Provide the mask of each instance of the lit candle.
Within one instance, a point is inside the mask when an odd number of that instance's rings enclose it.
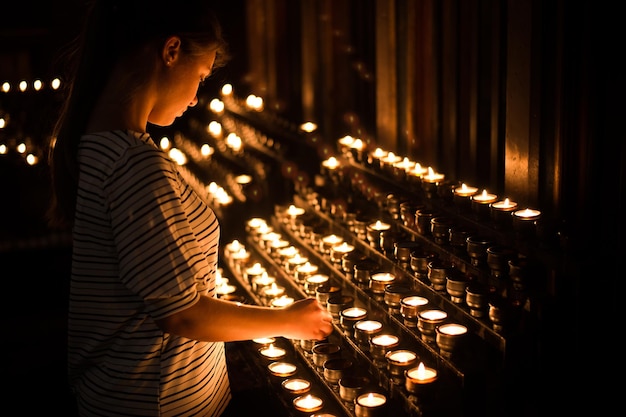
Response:
[[[317,124],[309,121],[307,122],[305,122],[300,125],[300,130],[307,133],[311,133],[317,130]]]
[[[286,377],[295,374],[297,367],[296,365],[291,363],[285,362],[273,362],[268,365],[268,369],[272,375],[282,377]]]
[[[428,342],[435,342],[435,331],[436,327],[442,323],[448,316],[446,312],[442,310],[434,309],[426,309],[428,310],[423,310],[418,313],[418,317],[417,326],[422,335],[422,339]]]
[[[478,190],[476,187],[468,186],[464,183],[461,186],[454,189],[454,195],[461,197],[470,197],[474,195]]]
[[[398,163],[398,162],[402,161],[402,157],[396,155],[392,152],[388,152],[387,154],[380,158],[381,167],[384,168],[393,168],[394,164]]]
[[[395,275],[388,272],[379,272],[373,274],[370,276],[369,287],[372,292],[376,294],[384,294],[386,286],[392,284],[396,279]]]
[[[399,338],[397,336],[389,334],[378,334],[370,338],[370,344],[369,348],[373,358],[380,363],[377,365],[383,365],[380,361],[384,361],[386,353],[392,349],[398,346],[399,342]]]
[[[417,356],[414,352],[407,350],[396,350],[394,351],[390,351],[385,355],[388,363],[388,369],[393,378],[399,379],[404,378],[404,371],[409,368],[413,366],[417,360]]]
[[[243,246],[243,245],[236,239],[231,242],[225,245],[225,256],[228,260],[231,256],[231,255],[237,252],[244,247]]]
[[[252,279],[251,284],[252,289],[255,293],[260,294],[263,288],[270,286],[276,282],[276,278],[268,275],[267,272],[263,272],[261,275],[257,275]]]
[[[427,183],[434,184],[435,184],[444,180],[445,176],[444,174],[434,171],[432,167],[428,167],[428,171],[426,174],[422,175],[422,180]]]
[[[290,246],[283,248],[282,247],[279,251],[279,256],[281,260],[284,264],[287,264],[289,259],[290,259],[300,253],[299,252],[299,251],[295,246],[291,245]]]
[[[408,392],[415,394],[421,393],[426,387],[432,386],[437,379],[438,374],[436,370],[425,366],[423,362],[420,362],[418,366],[405,371],[405,387]]]
[[[489,213],[489,209],[491,204],[497,202],[497,195],[488,193],[485,188],[481,193],[473,195],[471,198],[471,206],[474,212],[480,216],[484,217],[488,217]]]
[[[273,344],[268,345],[270,346],[263,347],[259,350],[260,354],[268,359],[277,360],[284,357],[286,354],[286,350],[282,348],[274,346]]]
[[[275,284],[277,283],[272,283],[271,285],[263,288],[261,292],[261,295],[265,297],[266,299],[270,300],[272,299],[283,295],[285,291],[285,287]]]
[[[334,246],[336,246],[343,242],[344,239],[340,236],[333,234],[329,234],[331,235],[324,236],[321,241],[320,244],[320,249],[323,253],[328,254],[330,253],[330,248]]]
[[[409,172],[410,175],[421,178],[421,177],[429,172],[429,168],[424,167],[423,168],[421,164],[417,162],[414,166]]]
[[[494,209],[504,211],[512,211],[516,209],[518,205],[517,203],[509,200],[509,198],[504,199],[506,200],[499,201],[494,203],[490,206]]]
[[[256,262],[252,266],[245,269],[244,272],[244,277],[248,283],[252,284],[253,280],[258,277],[263,276],[261,275],[266,274],[266,270],[260,263]]]
[[[231,259],[238,268],[239,269],[248,261],[250,257],[250,253],[244,248],[246,247],[242,247],[236,252],[235,252],[231,255]]]
[[[274,298],[270,303],[272,307],[278,308],[285,307],[294,303],[295,301],[296,300],[292,297],[285,295],[281,295],[281,296]]]
[[[322,285],[327,284],[330,278],[327,274],[314,274],[309,276],[305,278],[304,288],[306,293],[311,296],[316,295],[316,289]]]
[[[381,335],[378,335],[371,339],[372,344],[377,345],[375,346],[390,347],[395,345],[399,342],[399,338],[394,335],[385,334]]]
[[[338,245],[335,245],[330,248],[330,256],[332,261],[336,263],[340,263],[342,261],[343,255],[352,251],[355,249],[355,246],[350,244],[346,242],[343,242]]]
[[[300,378],[290,378],[282,382],[282,387],[287,391],[292,394],[296,394],[297,395],[302,394],[310,390],[311,384],[308,380]]]
[[[297,267],[296,268],[294,276],[297,282],[303,283],[307,280],[305,278],[318,272],[319,267],[307,261],[303,264]]]
[[[370,392],[359,395],[355,400],[355,413],[357,417],[367,417],[378,416],[383,415],[378,411],[381,411],[386,404],[387,400],[386,396],[380,393]]]
[[[412,170],[415,166],[415,162],[414,162],[409,159],[405,157],[405,158],[400,161],[394,163],[394,167],[404,171],[404,172],[408,172]]]
[[[386,231],[391,229],[391,225],[388,223],[380,221],[382,220],[377,220],[377,221],[366,226],[366,236],[370,246],[375,249],[379,250],[381,249],[380,244],[380,237],[382,232]]]
[[[248,220],[247,225],[250,231],[255,231],[261,227],[262,226],[267,226],[267,223],[265,219],[257,217],[255,217]]]
[[[374,223],[372,223],[368,226],[371,230],[380,232],[382,231],[389,230],[391,226],[390,224],[378,220]]]
[[[333,171],[339,167],[340,165],[339,161],[334,156],[322,161],[322,166],[328,170]]]
[[[216,291],[217,295],[221,297],[222,296],[234,293],[237,289],[236,286],[232,285],[227,282],[222,282],[222,283],[216,286]]]
[[[429,300],[424,297],[416,295],[411,295],[403,298],[400,303],[400,312],[405,321],[405,323],[411,327],[415,327],[417,322],[417,315],[419,311],[423,309],[428,304]]]
[[[349,135],[347,135],[339,139],[338,140],[338,145],[339,143],[341,149],[350,148],[348,147],[352,146],[355,140],[356,139]]]
[[[414,352],[406,350],[399,350],[393,351],[387,353],[387,359],[391,362],[400,364],[404,364],[409,363],[417,358],[417,356]]]
[[[482,189],[484,190],[480,193],[472,196],[472,201],[475,201],[476,203],[483,204],[490,204],[496,202],[497,198],[497,195],[489,193],[488,193],[486,189]]]
[[[520,210],[513,212],[513,225],[515,229],[521,237],[529,237],[534,235],[535,233],[536,222],[540,219],[542,213],[538,210],[527,208],[526,209]]]
[[[444,356],[450,356],[458,343],[467,333],[468,331],[467,327],[456,323],[449,323],[438,326],[436,329],[436,343],[440,349],[440,353]]]
[[[511,213],[517,209],[518,205],[516,202],[511,201],[507,198],[504,200],[500,201],[490,204],[492,220],[493,219],[497,226],[508,226],[511,222]]]
[[[352,143],[351,143],[349,147],[350,153],[354,159],[355,160],[359,162],[363,162],[364,158],[363,157],[363,151],[364,153],[366,147],[364,143],[361,139],[357,138],[356,137]]]
[[[526,208],[526,209],[515,211],[513,215],[518,219],[524,221],[531,221],[536,220],[540,217],[541,213],[539,210],[529,209],[531,208]]]
[[[354,324],[354,336],[357,341],[361,346],[367,350],[369,349],[370,338],[382,331],[383,325],[381,321],[375,320],[369,320],[365,319],[359,321]]]
[[[309,394],[305,395],[307,396],[302,396],[298,397],[293,400],[293,404],[296,409],[302,412],[313,412],[318,410],[322,408],[323,404],[323,400],[316,396]]]
[[[352,334],[352,330],[355,323],[367,317],[367,310],[359,307],[350,307],[345,309],[340,312],[340,323],[343,329],[350,335]]]
[[[305,213],[305,209],[300,207],[296,207],[295,205],[290,205],[286,211],[287,215],[293,218],[301,215]]]
[[[268,250],[269,250],[271,242],[275,241],[276,240],[280,240],[282,236],[277,232],[271,231],[262,235],[261,234],[260,240],[261,246]]]
[[[287,260],[286,267],[287,271],[293,273],[301,266],[307,263],[308,262],[308,258],[304,256],[299,253],[297,253]]]
[[[262,346],[268,346],[274,343],[275,343],[276,339],[275,337],[266,337],[262,338],[256,338],[252,341]]]

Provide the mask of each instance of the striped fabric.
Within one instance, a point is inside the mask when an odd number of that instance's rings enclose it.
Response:
[[[223,343],[199,342],[161,332],[154,321],[187,308],[197,302],[202,292],[215,297],[215,279],[218,256],[219,225],[215,214],[181,178],[174,163],[154,143],[148,134],[123,131],[113,131],[83,136],[79,150],[80,172],[74,234],[68,330],[69,377],[76,394],[81,416],[219,416],[231,398]]]

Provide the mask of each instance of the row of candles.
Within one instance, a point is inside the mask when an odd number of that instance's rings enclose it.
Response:
[[[432,286],[435,291],[449,295],[452,302],[459,305],[466,304],[471,315],[478,318],[487,316],[487,310],[494,329],[498,331],[502,330],[503,319],[501,303],[491,302],[491,289],[471,280],[457,269],[453,263],[440,259],[437,253],[423,249],[416,241],[396,241],[392,239],[393,247],[393,257],[418,279]],[[389,305],[390,310],[398,311],[400,305],[399,298],[394,292],[406,289],[407,283],[400,280],[394,274],[384,271],[378,271],[379,265],[349,244],[340,236],[333,234],[317,236],[302,220],[302,209],[291,206],[283,211],[288,215],[281,217],[290,223],[292,230],[310,243],[333,262],[341,265],[341,269],[352,278],[359,287],[370,291],[375,299],[384,299]],[[521,287],[521,276],[518,271],[523,268],[523,262],[516,258],[516,253],[510,248],[494,244],[479,236],[468,236],[465,246],[473,265],[487,264],[495,277],[500,278],[510,273],[517,275],[515,283]],[[391,229],[391,224],[376,220],[364,226],[365,232],[353,230],[361,239],[365,239],[373,249],[381,250],[382,234]],[[304,259],[294,257],[293,261],[304,263]]]
[[[341,295],[341,287],[333,282],[288,242],[282,242],[282,236],[276,232],[262,219],[255,218],[248,221],[247,228],[255,241],[283,266],[288,275],[310,295],[315,295],[319,302],[327,307],[346,335],[354,339],[364,352],[369,352],[375,364],[388,369],[392,379],[404,383],[407,391],[414,394],[437,380],[437,370],[426,367],[423,363],[417,364],[418,355],[410,350],[398,349],[401,338],[385,331],[382,321],[369,318],[365,308],[354,305],[354,297]],[[428,299],[415,295],[408,295],[395,302],[406,323],[412,323],[422,334],[422,339],[440,347],[442,355],[449,356],[457,343],[467,332],[467,327],[457,323],[446,323],[447,315],[444,311],[428,307]],[[259,262],[251,264],[248,256],[242,256],[246,251],[241,243],[234,241],[226,246],[226,258],[232,260],[231,265],[239,269],[247,285],[265,302],[273,306],[275,301],[284,298],[284,287],[277,286],[275,278],[268,276],[267,271]],[[319,242],[319,250],[336,262],[354,248],[331,234]],[[390,273],[372,274],[371,289],[379,293],[390,287]],[[263,350],[262,354],[283,356],[286,351],[270,346]],[[321,350],[334,345],[326,343],[312,348],[314,364]],[[325,368],[323,362],[317,362],[319,369]],[[288,210],[302,212],[290,206]],[[325,375],[331,371],[324,369]],[[349,400],[358,402],[355,397]]]
[[[409,184],[414,190],[423,191],[429,199],[439,195],[447,196],[449,194],[459,211],[473,213],[480,219],[492,219],[496,227],[506,227],[512,224],[525,237],[533,233],[533,229],[542,216],[541,211],[530,207],[521,208],[518,203],[507,197],[502,199],[487,190],[462,183],[448,183],[445,174],[438,172],[431,167],[424,167],[420,163],[378,148],[363,157],[366,147],[363,142],[350,136],[346,136],[338,140],[340,149],[344,155],[389,174],[392,179]],[[321,163],[321,171],[330,177],[334,181],[346,174],[341,171],[348,166],[332,155]]]
[[[296,232],[333,263],[338,265],[359,287],[371,293],[373,298],[386,304],[390,313],[402,315],[406,324],[410,327],[418,327],[417,310],[411,311],[411,303],[418,299],[429,301],[424,298],[412,296],[411,282],[400,279],[394,273],[378,270],[378,264],[373,261],[368,262],[364,254],[356,250],[354,245],[347,243],[340,235],[332,234],[321,236],[317,242],[309,235],[302,235],[302,228],[295,228]],[[426,263],[427,275],[435,290],[447,292],[453,302],[459,304],[466,302],[473,316],[482,317],[486,310],[488,293],[482,285],[469,285],[469,281],[463,275],[453,273],[454,265],[440,260],[430,252],[411,252],[411,264],[415,271],[421,271]],[[339,290],[329,285],[330,280],[328,275],[319,273],[319,267],[313,264],[277,232],[271,230],[263,219],[252,219],[251,221],[260,223],[256,238],[270,253],[276,247],[280,248],[277,255],[280,262],[284,263],[286,271],[292,275],[297,283],[303,285],[305,292],[312,297],[320,289]],[[279,217],[285,222],[292,222],[294,218],[303,214],[304,210],[291,205]],[[258,275],[262,269],[254,271],[255,265],[244,273],[252,277],[252,288],[256,279],[267,279]],[[372,230],[381,228],[381,221],[370,224]],[[424,340],[431,341],[430,334],[423,334]],[[321,294],[316,295],[328,298],[331,294]],[[496,320],[495,325],[499,325],[501,320]],[[498,309],[494,304],[490,309]],[[407,304],[402,298],[406,296]],[[350,255],[356,255],[353,260]]]

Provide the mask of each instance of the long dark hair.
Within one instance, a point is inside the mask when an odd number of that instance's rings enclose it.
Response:
[[[166,7],[151,0],[94,0],[90,6],[80,36],[69,45],[66,52],[68,74],[65,86],[65,100],[51,138],[49,157],[53,193],[48,218],[51,225],[57,227],[68,227],[73,223],[78,179],[78,169],[77,156],[80,139],[86,128],[87,122],[115,64],[122,58],[130,56],[144,46],[152,44],[160,45],[169,37],[177,34],[181,39],[183,52],[191,54],[213,48],[217,51],[214,68],[223,65],[227,59],[227,46],[222,34],[221,27],[212,9],[210,0],[177,0]],[[139,69],[136,80],[141,82]]]

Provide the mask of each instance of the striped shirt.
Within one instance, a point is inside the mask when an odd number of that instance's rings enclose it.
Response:
[[[215,214],[181,177],[174,163],[154,143],[148,134],[125,131],[112,131],[82,136],[79,150],[80,171],[74,229],[68,332],[68,356],[69,376],[82,416],[219,416],[231,398],[223,343],[201,342],[163,332],[154,322],[188,308],[198,301],[201,293],[215,296],[215,280],[218,256],[219,224]]]

